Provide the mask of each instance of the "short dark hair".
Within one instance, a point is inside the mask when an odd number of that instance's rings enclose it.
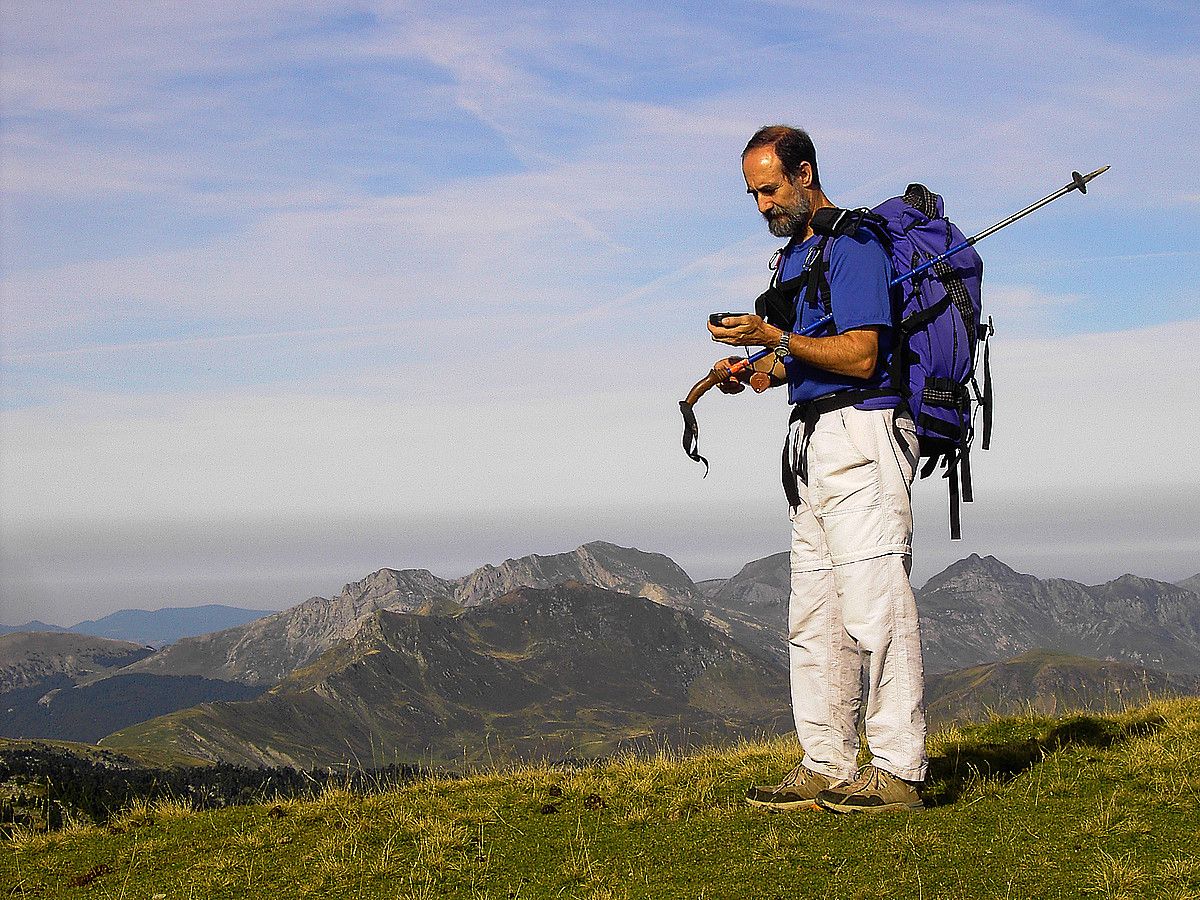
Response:
[[[772,148],[781,163],[784,175],[791,181],[798,176],[801,163],[808,162],[812,170],[812,188],[820,189],[815,147],[808,133],[803,130],[786,125],[771,125],[760,128],[751,138],[742,153],[743,160],[754,150],[766,147]]]

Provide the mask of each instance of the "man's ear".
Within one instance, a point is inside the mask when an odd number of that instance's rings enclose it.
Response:
[[[799,166],[795,180],[796,185],[806,188],[811,188],[812,180],[812,165],[807,161],[802,161]]]

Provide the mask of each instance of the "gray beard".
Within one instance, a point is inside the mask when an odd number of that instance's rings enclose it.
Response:
[[[811,202],[805,197],[800,195],[795,206],[791,208],[775,208],[770,215],[763,214],[767,220],[769,229],[773,236],[787,238],[802,235],[808,225],[812,211]]]

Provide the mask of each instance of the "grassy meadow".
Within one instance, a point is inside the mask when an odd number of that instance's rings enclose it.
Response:
[[[177,801],[135,806],[103,825],[76,823],[53,833],[18,832],[0,846],[0,897],[75,897],[161,900],[180,898],[715,898],[1200,898],[1200,699],[1172,699],[1110,715],[1009,717],[941,732],[930,738],[932,765],[925,812],[844,817],[815,811],[775,815],[746,807],[741,798],[748,783],[774,781],[796,762],[796,742],[780,739],[678,754],[626,755],[578,769],[526,766],[453,778],[427,778],[369,796],[328,788],[319,798],[195,812]]]

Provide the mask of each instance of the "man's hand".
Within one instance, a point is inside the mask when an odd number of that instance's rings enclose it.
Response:
[[[729,372],[733,364],[741,361],[741,357],[731,356],[717,361],[712,368],[712,371],[718,374],[722,380],[718,382],[717,386],[719,390],[726,394],[736,394],[741,392],[745,389],[745,385],[740,379],[749,377],[751,370],[745,370],[730,378]]]
[[[776,346],[782,334],[781,330],[769,324],[757,315],[727,316],[718,327],[710,322],[706,325],[714,341],[735,346],[753,346],[772,347]]]

